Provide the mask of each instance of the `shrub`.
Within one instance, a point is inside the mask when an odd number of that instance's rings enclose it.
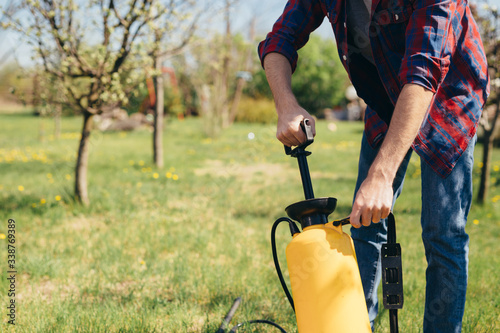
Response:
[[[274,123],[277,121],[277,115],[275,109],[274,102],[268,99],[263,98],[255,99],[247,97],[243,97],[240,102],[238,106],[238,113],[236,117],[236,122],[259,123],[265,124]]]

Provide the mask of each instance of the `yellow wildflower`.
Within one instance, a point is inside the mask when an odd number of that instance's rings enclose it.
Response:
[[[6,237],[6,235],[2,233],[0,233],[0,239],[5,239]]]
[[[158,179],[159,178],[159,174],[158,173],[154,173],[153,176],[154,179]]]
[[[144,166],[145,162],[141,160],[138,162],[139,166]]]
[[[168,172],[165,174],[166,178],[172,178],[172,173],[170,172]]]
[[[473,222],[473,224],[478,225],[479,224],[479,220],[478,219],[474,219]]]
[[[24,186],[20,185],[19,184],[18,189],[20,192],[24,191]]]
[[[172,177],[173,180],[178,180],[178,178],[179,178],[177,174],[174,174]]]
[[[40,201],[40,205],[41,203],[42,205],[46,203],[46,199],[42,198]]]
[[[55,198],[56,201],[60,201],[62,199],[60,195],[56,195]]]

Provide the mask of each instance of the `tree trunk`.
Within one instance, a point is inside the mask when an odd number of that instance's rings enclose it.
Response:
[[[57,104],[55,108],[54,119],[54,136],[57,141],[60,137],[61,131],[61,122],[62,106],[59,104]]]
[[[478,203],[482,204],[486,201],[488,194],[488,190],[490,179],[490,175],[491,153],[493,150],[494,135],[489,131],[485,130],[483,148],[482,165],[480,181],[479,189],[477,199]]]
[[[153,148],[154,162],[157,167],[161,169],[164,165],[163,156],[163,129],[164,107],[164,90],[162,70],[162,63],[159,57],[156,60],[156,68],[161,73],[155,78],[156,84],[156,103],[155,107],[154,128]]]
[[[93,114],[85,112],[80,142],[79,146],[78,151],[77,161],[75,169],[75,199],[85,205],[89,205],[89,201],[87,189],[87,171],[88,167],[89,147],[89,140],[92,127],[92,122]]]
[[[233,124],[237,115],[238,111],[239,102],[240,102],[245,84],[246,83],[244,79],[243,78],[239,78],[237,82],[237,84],[235,94],[231,105],[231,109],[229,115],[229,125]]]
[[[500,98],[497,98],[495,108],[495,112],[491,123],[488,126],[488,118],[483,125],[484,135],[482,163],[481,175],[479,189],[477,199],[478,203],[484,203],[487,198],[490,180],[491,156],[493,149],[493,145],[494,143],[496,126],[500,115]],[[487,113],[482,115],[488,117]]]

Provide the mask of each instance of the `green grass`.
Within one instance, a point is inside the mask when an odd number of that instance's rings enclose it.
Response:
[[[215,332],[235,298],[241,296],[243,301],[231,324],[253,319],[270,319],[295,333],[295,318],[280,287],[272,261],[269,240],[270,229],[274,220],[283,215],[286,205],[303,199],[297,162],[286,156],[274,135],[274,125],[235,124],[216,139],[208,139],[203,134],[202,119],[171,120],[165,126],[165,169],[157,170],[152,163],[151,134],[147,130],[128,133],[92,133],[89,166],[89,193],[91,205],[84,208],[72,200],[73,170],[81,118],[63,118],[63,136],[58,141],[51,137],[53,122],[22,113],[2,113],[0,117],[0,222],[0,233],[7,234],[7,219],[16,219],[17,323],[15,328],[7,324],[6,239],[0,240],[0,264],[2,275],[0,285],[1,331],[11,332]],[[470,278],[463,332],[491,332],[500,330],[499,260],[500,214],[500,172],[496,169],[489,201],[483,206],[473,205],[467,230],[471,237],[470,254]],[[316,196],[334,196],[340,201],[332,219],[348,215],[355,179],[362,124],[356,123],[340,123],[337,131],[328,131],[326,122],[318,122],[318,134],[309,161]],[[415,155],[409,168],[404,191],[395,208],[398,224],[398,238],[403,250],[405,305],[399,316],[401,332],[420,332],[423,312],[426,265],[420,235],[419,217],[420,203],[420,178],[417,172],[418,160]],[[284,227],[278,231],[279,250],[282,254],[290,238]],[[384,311],[377,324],[377,332],[388,332],[388,314]],[[497,148],[494,153],[494,164],[500,167],[500,152]],[[248,132],[255,132],[255,139],[248,140]],[[260,325],[257,330],[276,332]],[[479,167],[476,162],[476,181],[479,175]]]

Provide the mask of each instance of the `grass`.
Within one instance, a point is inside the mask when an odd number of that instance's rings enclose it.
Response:
[[[280,288],[270,253],[269,235],[272,222],[283,214],[286,205],[303,199],[297,163],[283,153],[283,148],[274,137],[274,125],[235,124],[216,139],[206,138],[202,132],[203,124],[201,119],[172,120],[165,127],[165,169],[157,170],[152,163],[151,134],[147,131],[108,133],[93,132],[89,168],[89,194],[92,206],[82,207],[72,200],[73,170],[81,118],[63,118],[63,136],[58,140],[52,138],[52,121],[18,113],[0,113],[0,220],[0,237],[7,234],[7,220],[12,217],[16,222],[16,265],[18,272],[16,290],[16,327],[7,324],[6,239],[0,239],[0,261],[2,276],[0,284],[1,331],[11,332],[215,332],[235,298],[241,296],[243,301],[231,324],[253,319],[270,319],[295,333],[295,318]],[[500,214],[500,152],[497,148],[494,152],[493,182],[489,201],[483,206],[473,205],[467,230],[471,237],[470,254],[470,278],[463,332],[491,332],[500,330],[499,260]],[[353,191],[362,125],[358,123],[340,123],[336,132],[328,130],[326,122],[319,122],[316,142],[312,146],[309,161],[316,196],[334,196],[340,201],[333,219],[348,215]],[[408,171],[405,189],[395,208],[398,224],[398,240],[402,244],[405,288],[405,307],[399,314],[401,332],[420,332],[423,313],[426,263],[420,238],[419,215],[420,205],[418,159],[414,156]],[[377,324],[377,332],[389,332],[388,313],[383,311]],[[279,250],[282,254],[290,238],[284,227],[278,233]],[[265,326],[256,326],[256,330],[273,332]],[[479,178],[480,167],[476,162],[475,179]],[[247,139],[250,132],[256,134],[253,140]]]

